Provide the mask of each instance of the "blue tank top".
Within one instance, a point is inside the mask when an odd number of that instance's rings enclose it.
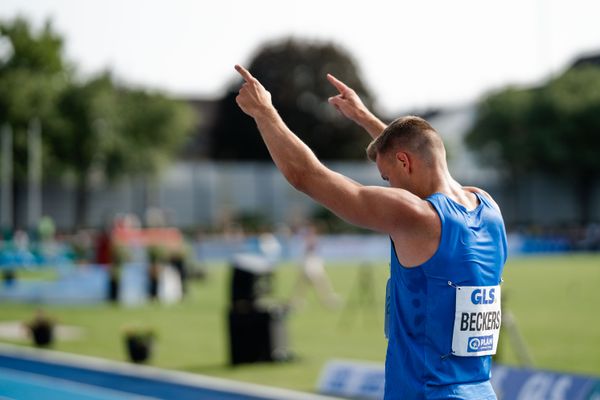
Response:
[[[460,357],[452,354],[452,345],[456,300],[456,289],[448,283],[460,286],[495,286],[499,284],[507,253],[506,233],[501,213],[486,196],[476,193],[480,205],[470,211],[444,194],[436,193],[427,198],[437,212],[441,222],[441,237],[437,251],[428,261],[418,267],[406,268],[399,263],[392,241],[388,313],[388,346],[386,358],[385,385],[385,399],[496,399],[489,381],[491,374],[491,356]]]

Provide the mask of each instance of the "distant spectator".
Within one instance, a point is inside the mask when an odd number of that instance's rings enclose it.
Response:
[[[159,283],[159,279],[163,265],[162,266],[163,258],[163,253],[162,249],[157,246],[151,246],[147,248],[148,254],[148,259],[149,263],[148,268],[148,297],[152,300],[156,300],[158,297]]]
[[[98,236],[96,242],[96,263],[102,265],[107,265],[111,264],[111,253],[112,243],[110,230],[108,228],[104,228]]]
[[[188,274],[185,256],[182,250],[172,252],[170,259],[170,263],[175,269],[178,273],[180,278],[182,295],[185,296],[186,292]]]
[[[309,285],[313,287],[321,304],[327,308],[332,309],[338,308],[341,302],[340,297],[335,293],[325,270],[324,261],[318,253],[318,238],[315,226],[309,225],[302,234],[304,242],[304,253],[303,258],[300,263],[300,271],[290,298],[289,303],[292,308],[297,308],[304,302],[305,292]]]

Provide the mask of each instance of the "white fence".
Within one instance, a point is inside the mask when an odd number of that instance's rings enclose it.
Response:
[[[158,207],[167,211],[169,223],[175,226],[187,228],[218,223],[224,215],[243,212],[260,213],[272,222],[288,222],[294,218],[309,215],[317,206],[311,199],[293,189],[271,163],[244,163],[182,162],[173,165],[157,179],[151,182],[140,178],[125,180],[113,186],[97,182],[89,194],[90,200],[86,225],[101,227],[116,213],[134,213],[142,217],[147,207]],[[554,179],[535,177],[522,177],[518,183],[518,190],[514,191],[514,185],[504,184],[492,175],[475,171],[455,177],[463,184],[479,186],[490,192],[501,206],[508,226],[518,223],[535,224],[566,224],[577,220],[579,209],[573,183],[565,179]],[[74,224],[75,193],[73,183],[45,183],[42,193],[42,213],[53,217],[60,229],[71,229]],[[333,169],[363,184],[370,185],[385,185],[373,163],[332,162],[326,164]],[[600,185],[595,184],[592,218],[600,221]],[[20,207],[19,221],[26,221],[25,207]]]

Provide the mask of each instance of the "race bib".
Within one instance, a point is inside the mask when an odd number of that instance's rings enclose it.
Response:
[[[497,286],[455,286],[456,292],[456,305],[452,345],[453,354],[457,356],[477,356],[492,355],[496,353],[501,321],[501,287]]]

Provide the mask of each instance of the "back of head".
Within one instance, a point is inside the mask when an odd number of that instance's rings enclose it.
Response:
[[[370,160],[375,161],[378,154],[386,154],[392,150],[399,150],[406,151],[418,156],[429,165],[433,165],[440,159],[445,161],[445,151],[443,142],[433,127],[425,119],[415,116],[405,116],[395,120],[375,139],[371,142],[367,148],[367,154]]]

